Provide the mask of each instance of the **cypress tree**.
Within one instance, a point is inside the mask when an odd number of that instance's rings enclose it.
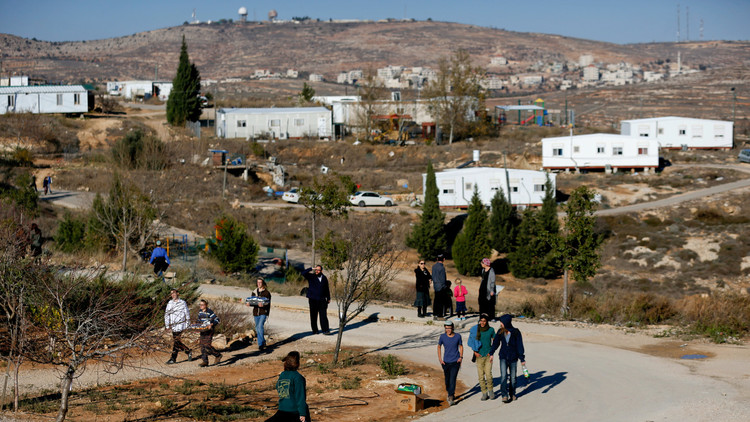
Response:
[[[167,121],[173,126],[181,126],[187,121],[195,122],[200,118],[201,108],[199,99],[200,91],[200,74],[196,66],[190,62],[185,37],[183,36],[178,68],[175,78],[173,80],[173,86],[168,99],[166,108],[167,114]]]
[[[491,251],[489,239],[488,214],[484,205],[480,200],[478,191],[475,185],[474,191],[468,211],[468,216],[461,231],[456,238],[452,248],[452,255],[457,269],[460,274],[473,276],[481,274],[481,259],[490,255]]]
[[[505,195],[501,189],[496,192],[491,202],[490,229],[490,233],[491,247],[499,253],[505,253],[510,252],[514,244],[514,239],[516,228],[519,223],[517,212],[507,200]]]
[[[424,201],[420,222],[413,227],[412,232],[407,239],[407,246],[417,249],[419,256],[424,259],[434,259],[437,255],[445,252],[447,247],[447,241],[444,228],[445,224],[445,216],[439,206],[438,191],[434,169],[430,161],[427,166],[425,186]]]
[[[562,267],[559,252],[559,245],[560,239],[558,233],[550,233],[544,226],[543,216],[542,212],[535,212],[529,209],[525,211],[517,232],[514,249],[508,256],[508,263],[511,273],[518,278],[540,277],[545,278],[553,278],[559,275]]]
[[[557,208],[555,190],[548,175],[547,174],[545,185],[545,194],[540,212],[539,218],[541,226],[543,229],[552,235],[557,235],[559,232],[559,221],[557,215]]]

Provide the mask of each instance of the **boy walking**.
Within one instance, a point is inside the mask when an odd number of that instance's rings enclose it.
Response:
[[[452,406],[455,402],[454,401],[456,382],[457,377],[463,357],[463,348],[461,335],[454,332],[454,323],[449,320],[444,323],[445,333],[441,334],[439,338],[437,349],[438,358],[441,364],[444,373],[448,404]],[[441,346],[445,348],[444,354],[441,354]]]
[[[216,356],[215,357],[214,365],[220,363],[222,356],[212,345],[212,341],[215,327],[220,321],[218,317],[211,309],[207,307],[207,301],[202,299],[199,303],[200,309],[198,315],[197,323],[199,327],[205,325],[209,327],[200,331],[199,343],[201,347],[201,361],[200,367],[205,367],[209,365],[208,359],[208,355]]]
[[[188,328],[190,317],[187,303],[182,299],[179,298],[179,292],[173,288],[170,293],[172,299],[168,301],[165,312],[165,329],[171,330],[173,337],[173,347],[171,357],[166,363],[169,364],[175,364],[179,352],[182,351],[186,353],[189,361],[192,361],[192,354],[190,348],[185,345],[181,340],[181,336],[183,331]]]

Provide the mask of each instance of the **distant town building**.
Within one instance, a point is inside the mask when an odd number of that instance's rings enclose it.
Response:
[[[585,67],[590,65],[594,63],[594,59],[593,55],[589,54],[584,54],[579,57],[578,65],[581,67]]]
[[[591,64],[584,67],[583,72],[583,82],[595,82],[599,81],[599,69]]]
[[[495,76],[484,78],[480,80],[480,86],[487,90],[499,90],[503,88],[503,81],[499,78]]]
[[[490,65],[496,66],[500,66],[507,65],[508,63],[507,59],[505,57],[499,56],[497,57],[492,57],[490,60]]]
[[[11,76],[9,77],[0,77],[0,86],[29,86],[29,76]]]
[[[323,75],[319,74],[311,73],[309,76],[309,81],[314,82],[323,82],[324,80],[324,79]]]

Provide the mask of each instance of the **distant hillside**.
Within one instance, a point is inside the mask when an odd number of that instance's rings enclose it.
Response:
[[[28,74],[57,82],[97,81],[154,78],[157,67],[159,79],[172,79],[176,70],[181,39],[184,35],[188,43],[191,59],[195,61],[204,78],[247,77],[259,68],[281,71],[291,68],[304,72],[317,72],[331,79],[341,70],[377,68],[388,64],[410,66],[435,66],[437,59],[459,48],[467,49],[479,64],[487,66],[491,56],[502,55],[511,60],[514,71],[523,72],[527,65],[540,61],[577,61],[581,54],[592,54],[596,62],[614,63],[622,61],[635,64],[661,60],[676,60],[677,50],[681,52],[683,63],[688,66],[723,67],[750,63],[750,43],[715,41],[683,43],[659,43],[623,45],[534,33],[520,33],[462,24],[426,21],[422,22],[336,23],[318,22],[270,24],[240,23],[185,25],[140,33],[124,37],[80,42],[49,42],[25,39],[11,35],[0,34],[3,71]]]

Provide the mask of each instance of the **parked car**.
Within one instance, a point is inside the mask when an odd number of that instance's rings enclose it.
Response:
[[[750,163],[750,149],[744,149],[742,150],[741,150],[738,156],[738,161],[746,163]]]
[[[299,189],[297,188],[292,188],[291,190],[284,192],[282,196],[282,200],[292,203],[298,203],[299,201]]]
[[[350,202],[354,205],[362,207],[369,206],[392,206],[396,204],[393,199],[387,196],[382,196],[375,192],[364,191],[362,192],[357,192],[349,197]]]

